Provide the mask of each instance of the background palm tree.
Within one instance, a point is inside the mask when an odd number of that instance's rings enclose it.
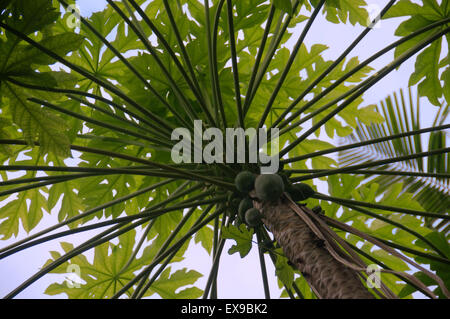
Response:
[[[154,0],[145,5],[143,0],[107,1],[109,6],[87,19],[81,17],[79,34],[72,29],[78,18],[69,0],[5,1],[0,2],[0,33],[1,167],[0,197],[7,199],[0,211],[2,240],[17,236],[20,224],[29,233],[39,224],[45,211],[58,210],[58,223],[0,249],[0,260],[48,241],[109,226],[77,246],[61,241],[62,252],[54,251],[43,268],[6,296],[11,299],[47,273],[67,273],[70,268],[78,271],[84,284],[53,283],[45,292],[51,295],[66,293],[70,298],[145,297],[156,294],[164,298],[218,298],[217,275],[226,240],[237,242],[228,252],[246,256],[254,243],[258,245],[264,295],[270,297],[265,255],[274,263],[282,294],[291,298],[380,298],[407,297],[417,290],[430,297],[448,297],[449,264],[448,227],[448,159],[445,134],[448,109],[449,76],[448,57],[441,58],[443,38],[448,39],[449,3],[430,1],[420,5],[407,1],[389,1],[378,17],[410,17],[396,29],[400,39],[363,61],[349,55],[373,27],[362,1],[318,1],[262,0],[240,1]],[[252,190],[237,192],[235,178],[242,170],[259,174],[259,164],[172,163],[170,154],[176,142],[170,137],[174,128],[183,127],[194,133],[194,120],[202,120],[206,128],[280,128],[278,155],[282,165],[278,173],[286,192],[270,201]],[[440,108],[434,127],[420,129],[417,106],[388,99],[383,108],[361,107],[363,93],[420,51],[409,84],[418,84],[418,93]],[[323,58],[324,44],[305,45],[304,41],[320,13],[332,22],[367,26],[361,34],[336,60],[328,61]],[[206,287],[189,287],[202,275],[193,269],[171,270],[171,265],[182,260],[192,239],[203,246],[213,259]],[[249,198],[262,214],[262,224],[245,221],[245,211],[238,214],[239,204]],[[345,145],[336,147],[312,136],[323,128],[328,137],[349,136]],[[395,48],[395,60],[376,72],[368,64]],[[303,28],[291,51],[284,46],[292,34],[288,31],[300,23]],[[382,283],[371,289],[372,275],[370,265],[379,265]],[[419,136],[431,132],[427,151],[423,151]],[[317,189],[319,179],[327,182],[327,195]],[[93,264],[83,254],[95,247]],[[339,152],[339,163],[324,155]],[[7,173],[22,171],[20,178]],[[433,183],[417,177],[434,178]],[[418,269],[413,277],[408,270]]]
[[[450,198],[446,196],[449,192],[449,181],[446,177],[449,165],[448,152],[438,157],[432,157],[426,161],[422,158],[416,158],[401,163],[389,164],[379,168],[382,172],[373,172],[381,175],[375,178],[370,175],[365,175],[380,186],[377,192],[382,193],[395,183],[403,183],[403,192],[414,194],[413,198],[419,202],[422,207],[428,211],[433,211],[445,213],[450,205]],[[395,93],[381,102],[377,110],[387,120],[382,124],[377,124],[369,126],[359,123],[355,132],[345,138],[347,143],[363,142],[382,138],[387,135],[403,135],[412,129],[421,130],[419,96],[415,101],[410,87],[407,95],[401,90],[399,94]],[[365,146],[364,152],[348,149],[339,153],[339,160],[340,166],[348,166],[398,156],[407,156],[427,150],[431,152],[446,146],[446,132],[442,131],[432,132],[428,136],[405,136],[399,139],[386,141],[375,146],[371,145]],[[437,218],[426,218],[425,222],[428,227],[436,229],[444,234],[448,234],[450,227],[448,220]],[[449,109],[448,103],[440,106],[432,124],[433,128],[448,123]],[[403,171],[403,175],[399,175],[398,171]],[[429,138],[424,141],[425,137]]]

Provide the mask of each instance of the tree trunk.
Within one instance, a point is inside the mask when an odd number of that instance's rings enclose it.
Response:
[[[344,265],[335,259],[323,245],[323,242],[314,234],[303,220],[292,210],[284,199],[280,199],[278,203],[255,203],[255,205],[261,212],[264,216],[263,221],[267,228],[273,233],[274,237],[283,250],[285,254],[295,268],[301,272],[319,298],[330,299],[370,299],[374,297],[362,283],[356,271]]]

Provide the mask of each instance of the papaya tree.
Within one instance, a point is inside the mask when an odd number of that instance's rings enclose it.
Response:
[[[449,187],[448,104],[450,89],[450,68],[448,55],[450,11],[448,1],[427,0],[418,4],[410,0],[388,1],[375,18],[369,18],[366,1],[330,0],[175,0],[107,0],[104,9],[87,17],[80,16],[74,0],[0,0],[0,239],[15,241],[0,248],[0,261],[7,262],[9,257],[51,241],[57,246],[44,266],[4,297],[13,298],[48,273],[65,274],[70,267],[78,267],[81,284],[54,282],[44,292],[50,295],[66,294],[70,298],[143,298],[155,295],[164,298],[219,298],[220,290],[217,279],[226,242],[234,243],[227,253],[246,257],[253,246],[258,250],[262,286],[266,299],[271,297],[266,261],[273,262],[283,298],[409,298],[417,291],[430,298],[448,298],[450,277],[449,220]],[[405,62],[415,60],[415,68],[406,84],[427,100],[427,107],[438,114],[432,127],[421,127],[419,109],[410,92],[409,106],[403,95],[382,101],[380,106],[364,105],[364,94]],[[340,55],[329,61],[323,56],[328,47],[318,42],[308,46],[305,40],[322,16],[323,23],[348,24],[363,31]],[[381,32],[374,27],[380,19],[404,18],[394,33],[399,38],[362,61],[353,52],[370,32]],[[182,262],[191,242],[203,246],[212,260],[205,287],[194,286],[201,273],[184,268],[173,272],[173,265]],[[394,59],[378,70],[373,67],[374,60],[393,52]],[[97,232],[77,246],[70,243],[70,235]],[[43,216],[50,211],[57,216],[57,223],[41,228]],[[94,253],[93,263],[85,254]],[[28,234],[18,237],[21,228]],[[422,143],[429,136],[428,146]]]

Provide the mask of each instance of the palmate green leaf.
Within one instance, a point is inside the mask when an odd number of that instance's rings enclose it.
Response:
[[[0,118],[0,139],[7,139],[11,138],[12,125],[11,121],[5,118]],[[7,145],[0,145],[0,155],[6,155],[9,157],[13,155],[13,153],[11,147]]]
[[[233,225],[228,226],[223,228],[222,237],[228,239],[232,239],[236,241],[236,245],[234,245],[230,248],[228,252],[230,255],[239,252],[241,258],[245,257],[250,251],[252,247],[252,243],[253,231],[252,229],[248,230],[244,224],[240,224],[239,228]]]
[[[327,181],[329,192],[329,194],[335,197],[346,198],[350,196],[352,191],[360,185],[362,178],[360,177],[348,175],[334,175],[332,176],[328,176]],[[340,205],[333,203],[329,203],[322,201],[320,204],[322,208],[329,217],[335,218],[339,208],[340,208]],[[356,214],[352,212],[348,212],[348,214],[343,214],[340,218],[341,221],[346,221],[351,218],[355,216]]]
[[[73,265],[74,269],[79,266],[80,272],[79,276],[82,281],[79,288],[75,287],[69,288],[66,282],[52,284],[46,289],[45,294],[52,295],[65,294],[71,299],[99,299],[111,297],[130,280],[134,277],[134,272],[149,264],[155,256],[159,246],[153,244],[146,247],[139,258],[134,258],[126,269],[125,267],[133,254],[133,250],[135,243],[136,232],[134,230],[119,236],[119,244],[105,243],[96,247],[95,250],[93,263],[90,263],[85,255],[78,255],[55,269],[52,273],[67,274],[71,273],[69,266]],[[73,245],[69,243],[61,243],[61,246],[66,253],[73,249]],[[58,251],[51,252],[52,258],[47,261],[46,266],[61,255]],[[161,291],[161,293],[174,293],[176,288],[172,291],[173,286],[167,285]],[[180,257],[176,256],[172,262],[181,261]]]
[[[0,224],[0,235],[2,235],[1,239],[5,240],[18,235],[20,224],[26,232],[29,232],[37,226],[43,216],[43,209],[48,211],[46,199],[41,190],[37,189],[33,189],[31,190],[23,191],[18,194],[16,199],[11,200],[5,205],[4,205],[0,211],[0,220],[3,220]],[[29,200],[30,205],[26,204]]]
[[[200,243],[204,249],[205,249],[208,254],[211,254],[213,247],[213,242],[214,232],[211,228],[207,227],[203,227],[202,229],[197,232],[194,239],[196,244]]]
[[[400,182],[392,185],[383,193],[379,192],[379,185],[373,181],[365,182],[363,176],[342,175],[340,176],[330,176],[328,180],[329,191],[332,196],[342,198],[352,199],[367,203],[371,203],[404,208],[422,211],[423,209],[419,203],[414,199],[412,194],[406,192],[402,193],[404,188]],[[368,234],[388,240],[399,244],[425,253],[429,251],[430,247],[422,248],[416,245],[417,238],[416,236],[385,221],[373,218],[373,217],[345,207],[340,215],[336,214],[340,206],[334,203],[330,205],[321,200],[321,205],[327,215],[333,218],[337,218],[342,222],[352,222],[352,226]],[[425,226],[424,220],[410,215],[394,213],[387,211],[368,208],[364,209],[387,218],[393,222],[396,222],[424,236],[434,231]]]
[[[54,60],[30,44],[21,44],[17,37],[6,32],[6,37],[0,40],[0,55],[2,59],[0,66],[0,96],[6,97],[7,101],[2,107],[4,117],[7,113],[12,114],[10,118],[23,132],[24,139],[32,146],[38,137],[42,153],[50,153],[65,157],[70,157],[69,140],[67,133],[68,128],[60,118],[25,100],[31,96],[30,90],[23,89],[7,81],[8,77],[13,77],[17,80],[36,85],[45,85],[52,87],[57,85],[56,79],[51,75],[59,73],[47,72],[36,72],[36,66],[46,66],[55,62]],[[25,1],[15,1],[11,8],[11,14],[6,20],[11,26],[26,34],[40,30],[45,27],[51,29],[51,25],[59,15],[52,6],[52,1],[40,0],[31,4]],[[78,48],[83,41],[83,37],[71,32],[67,32],[59,34],[51,34],[51,32],[45,32],[37,43],[60,55],[64,55]],[[35,19],[38,14],[40,19]],[[28,19],[28,23],[24,23]]]
[[[83,199],[83,205],[91,207],[99,206],[102,203],[110,201],[116,198],[121,197],[130,193],[127,183],[133,188],[135,185],[133,176],[124,174],[119,174],[117,175],[109,176],[105,178],[104,176],[97,177],[93,177],[83,182],[82,186],[78,192],[78,196]],[[110,216],[117,217],[125,210],[125,203],[120,203],[122,204],[115,205],[105,210],[105,216],[108,217]],[[104,214],[99,213],[101,217]],[[94,216],[89,217],[93,218]]]
[[[58,217],[58,221],[63,221],[66,219],[74,217],[78,215],[85,210],[86,206],[78,195],[75,191],[80,187],[79,183],[68,181],[67,182],[54,184],[49,191],[49,196],[48,200],[49,210],[55,207],[58,201],[62,195],[61,206],[57,208],[59,209]],[[75,227],[77,223],[74,223],[70,226]]]
[[[194,284],[203,275],[194,270],[189,270],[188,272],[186,268],[178,270],[171,274],[170,275],[171,268],[169,267],[163,271],[158,279],[152,285],[145,295],[145,297],[152,296],[155,292],[160,296],[165,299],[194,299],[198,298],[202,296],[203,292],[202,290],[196,287],[190,287],[179,290],[181,288],[190,285]]]
[[[305,299],[317,299],[312,290],[303,276],[298,276],[294,281],[297,287],[300,291],[304,298]],[[279,298],[285,298],[289,297],[288,293],[284,288]]]
[[[450,66],[448,67],[447,67],[441,75],[441,81],[445,82],[442,88],[444,96],[446,101],[450,101]]]
[[[5,201],[0,208],[0,233],[1,239],[5,240],[18,235],[21,227],[28,233],[36,227],[42,218],[44,213],[50,211],[46,198],[48,191],[46,188],[35,188],[7,196],[1,197],[0,200]],[[9,165],[44,165],[44,160],[37,149],[21,148],[20,154],[15,147],[12,147],[13,156],[8,159]],[[36,172],[27,172],[20,177],[22,178],[31,178],[36,176]],[[0,191],[6,191],[18,185],[0,186]],[[17,174],[11,178],[8,176],[2,176],[2,180],[7,180],[17,178]]]
[[[291,0],[272,0],[273,5],[280,10],[281,10],[290,15],[292,15],[293,11],[293,9]]]
[[[70,57],[70,61],[82,66],[102,78],[119,79],[127,70],[120,61],[111,61],[117,59],[114,53],[104,45],[98,37],[84,25],[82,25],[80,34],[86,38],[83,47]],[[129,51],[144,48],[143,44],[138,40],[138,36],[132,32],[128,32],[122,19],[109,5],[103,11],[94,13],[88,18],[86,18],[87,22],[101,34],[105,38],[109,40],[113,46],[123,54]],[[148,29],[144,25],[144,30]],[[136,1],[139,3],[143,1]]]
[[[333,145],[327,142],[317,139],[307,139],[300,144],[295,150],[294,156],[299,156],[312,153],[318,151],[328,149],[333,147]],[[329,157],[325,156],[318,156],[311,159],[311,167],[314,169],[329,169],[336,166],[337,164],[335,160]],[[292,164],[292,169],[309,169],[305,163],[301,162],[296,162]],[[292,177],[299,175],[294,173]]]
[[[56,21],[60,13],[54,8],[51,0],[37,0],[32,2],[25,0],[15,0],[8,3],[2,3],[3,8],[7,8],[2,14],[2,18],[6,20],[7,24],[21,31],[26,34],[30,34],[34,32],[42,30],[43,28]]]
[[[78,196],[79,191],[82,187],[80,181],[74,180],[70,180],[63,183],[59,183],[53,184],[51,188],[49,189],[47,202],[49,210],[56,208],[59,210],[58,215],[58,221],[61,222],[69,218],[75,217],[85,210],[86,206],[82,201],[82,198]],[[58,158],[53,156],[49,156],[48,161],[52,163],[53,165],[61,167],[66,166],[64,162]],[[69,227],[76,227],[80,222],[69,224]],[[61,198],[60,206],[56,205]]]
[[[144,243],[142,257],[136,258],[132,255],[137,233],[133,231],[121,236],[118,244],[114,240],[95,249],[93,264],[83,255],[74,258],[57,269],[57,273],[67,273],[67,266],[74,264],[81,266],[82,287],[69,289],[64,282],[51,285],[46,292],[51,295],[65,294],[72,298],[109,298],[152,261],[162,244],[179,224],[185,211],[180,210],[167,213],[154,220]],[[70,39],[62,36],[70,31],[64,22],[70,12],[62,18],[48,23],[42,33],[29,35],[37,41],[49,41],[47,45],[58,51],[71,62],[103,80],[108,81],[130,99],[174,125],[178,123],[171,111],[145,87],[145,83],[125,66],[86,26],[82,25],[80,35],[86,39],[78,50],[68,56],[73,49],[63,47],[77,44],[76,35],[61,48],[55,48],[52,38]],[[106,175],[79,179],[55,185],[41,192],[48,210],[59,208],[59,220],[65,220],[87,210],[161,181],[161,178],[134,176],[130,174]],[[161,68],[136,35],[111,7],[107,6],[103,11],[92,15],[88,20],[96,29],[116,47],[183,119],[186,115],[185,108],[174,93],[174,85],[161,73]],[[208,42],[205,36],[205,10],[202,1],[192,0],[168,1],[196,75],[206,105],[211,108],[216,105],[208,57]],[[171,163],[170,153],[149,148],[132,137],[62,115],[47,118],[66,125],[61,128],[70,143],[127,155],[160,163]],[[53,73],[48,65],[54,62],[37,51],[18,43],[23,52],[16,56],[16,63],[7,64],[9,73],[15,72],[15,79],[36,85],[63,87],[96,94],[112,100],[129,110],[137,110],[107,90],[75,73]],[[245,92],[251,76],[271,3],[265,0],[233,1],[241,92]],[[322,55],[327,48],[324,44],[303,45],[267,119],[273,123],[283,111],[310,83],[334,62],[325,60]],[[402,185],[394,183],[380,186],[376,183],[362,184],[366,180],[361,176],[339,175],[329,181],[331,192],[335,196],[420,209],[410,195],[401,193]],[[234,78],[229,63],[231,56],[225,3],[220,17],[217,38],[217,59],[222,100],[229,126],[234,125],[236,118]],[[152,297],[156,294],[163,298],[198,298],[203,292],[194,286],[201,274],[169,265],[144,295]],[[424,252],[428,251],[427,247],[417,248],[412,236],[385,223],[376,222],[358,213],[321,201],[327,214],[351,222],[360,229]],[[184,180],[180,180],[116,205],[80,221],[81,225],[96,217],[100,219],[136,214],[169,198]],[[374,106],[362,106],[361,97],[323,127],[330,137],[348,135],[362,122],[366,124],[381,123],[382,119]],[[276,51],[248,113],[246,125],[255,126],[280,77],[290,55],[288,49],[282,48]],[[198,100],[170,55],[147,25],[142,22],[141,27],[154,46],[157,53],[181,93],[199,116],[203,113]],[[368,21],[362,0],[330,0],[325,3],[324,12],[330,21],[366,25]],[[145,12],[163,34],[187,73],[191,75],[161,0],[151,1],[137,0],[138,6],[146,2]],[[64,108],[99,121],[120,126],[124,123],[104,115],[61,94],[23,90],[25,103],[28,96],[40,97]],[[252,248],[253,230],[242,225],[226,227],[222,236],[237,242],[228,253],[238,252],[243,258]],[[77,158],[76,166],[93,168],[128,167],[139,164],[109,156],[83,152]],[[359,64],[358,58],[348,58],[324,79],[296,109]],[[372,69],[368,67],[353,76],[307,112],[314,111],[362,81]],[[17,116],[9,110],[2,112],[4,127],[0,127],[0,138],[17,138]],[[211,254],[213,248],[214,220],[191,236]],[[295,276],[285,257],[277,255],[276,274],[286,286],[291,287]],[[291,163],[290,168],[337,168],[337,163],[329,157],[321,156],[307,162]],[[316,150],[330,148],[331,144],[312,139],[306,140],[290,155],[308,154]],[[418,218],[393,213],[389,218],[421,232],[424,226]],[[195,211],[173,240],[178,240],[196,222],[205,207]],[[278,5],[264,52],[267,52],[280,16],[286,16],[285,11]],[[121,110],[89,98],[90,101],[124,119],[133,120]],[[403,269],[404,265],[384,255],[375,253],[376,257],[391,266]],[[282,143],[291,143],[302,128],[296,127],[282,137]],[[46,164],[64,166],[62,159],[52,155],[44,157]],[[292,13],[291,28],[309,18],[296,13]],[[204,188],[166,205],[172,205],[210,189],[207,184]],[[209,23],[212,27],[219,1],[212,1]],[[442,144],[442,136],[436,136],[429,140],[434,148]],[[180,249],[173,262],[180,261],[188,246],[188,242]],[[313,296],[305,281],[298,280],[306,296]],[[432,161],[431,166],[443,170],[443,159]],[[307,9],[318,4],[317,1],[300,1]],[[232,180],[232,174],[226,173],[216,178],[223,180]],[[292,34],[287,31],[281,41],[282,47]],[[29,224],[33,225],[40,217],[31,214]],[[306,201],[312,207],[320,203],[316,198]],[[53,113],[35,104],[35,111]],[[30,141],[41,137],[40,132],[36,129]],[[128,15],[123,2],[115,1],[118,6]],[[72,250],[71,244],[63,243],[63,251]],[[0,36],[3,45],[9,39],[5,33]],[[38,207],[42,213],[45,206],[37,199]],[[16,218],[11,207],[6,206],[10,216]],[[56,252],[52,252],[53,261],[61,255]],[[122,272],[122,268],[129,260],[131,265]],[[2,181],[7,179],[6,174],[0,171]],[[2,97],[2,102],[10,103],[10,98]],[[369,252],[373,251],[373,246],[363,246]],[[445,83],[447,76],[444,72],[441,79]],[[40,155],[36,148],[33,158]],[[294,2],[284,2],[286,8]],[[144,123],[136,121],[144,129]],[[138,110],[139,116],[146,113]],[[16,152],[20,147],[11,147]]]
[[[441,68],[448,66],[448,55],[441,60],[442,46],[442,39],[434,42],[416,57],[415,72],[410,76],[409,85],[413,85],[419,83],[419,95],[427,97],[432,104],[439,106],[439,100],[445,92],[439,78]],[[401,0],[392,7],[383,18],[409,17],[410,18],[400,24],[395,33],[398,36],[405,36],[428,25],[441,20],[449,16],[450,10],[446,1],[441,1],[441,5],[435,0],[424,1],[421,6],[409,0]],[[430,35],[445,27],[445,25],[435,28],[409,40],[395,49],[395,57],[397,57]],[[441,80],[446,81],[445,77]],[[443,84],[448,87],[447,83]]]
[[[410,76],[409,85],[412,86],[416,84],[423,79],[418,86],[419,95],[428,97],[431,103],[438,106],[440,105],[439,99],[442,95],[443,91],[439,77],[439,64],[441,52],[441,38],[433,43],[421,53],[418,55],[415,66],[415,72]]]
[[[49,65],[55,62],[53,59],[38,49],[28,44],[26,45],[19,45],[15,47],[13,52],[5,62],[4,60],[4,66],[2,70],[3,76],[14,75],[22,75],[32,73],[31,65]],[[57,54],[63,56],[75,50],[83,43],[84,39],[82,36],[74,33],[67,32],[65,33],[46,37],[39,42],[39,44]],[[3,56],[6,49],[1,49],[0,54]],[[6,48],[10,47],[7,42],[6,44]]]
[[[363,26],[367,26],[370,24],[368,12],[366,11],[365,6],[368,4],[363,0],[330,0],[325,2],[325,5],[323,10],[326,14],[326,19],[331,22],[336,24],[340,22],[345,23],[349,22],[353,25],[359,24]],[[310,2],[315,6],[320,2],[317,0],[311,0]]]
[[[402,183],[396,183],[385,192],[379,202],[389,206],[394,206],[412,209],[415,210],[423,210],[420,204],[412,199],[414,194],[403,192],[404,188]]]
[[[24,138],[30,145],[34,145],[37,138],[40,144],[40,151],[42,154],[51,153],[64,157],[68,157],[71,155],[70,148],[70,141],[67,135],[68,128],[62,119],[52,113],[46,111],[27,100],[29,96],[27,91],[23,90],[19,87],[8,83],[3,85],[2,93],[9,99],[9,110],[12,120],[22,129]]]
[[[249,0],[247,1],[239,1],[235,3],[237,16],[234,19],[235,31],[239,30],[252,28],[252,27],[261,25],[267,17],[267,10],[269,6],[266,1],[262,0]],[[227,26],[223,25],[223,30],[227,30]],[[223,13],[223,17],[225,17],[225,9]],[[225,23],[226,19],[221,22]],[[229,36],[226,37],[229,38]]]

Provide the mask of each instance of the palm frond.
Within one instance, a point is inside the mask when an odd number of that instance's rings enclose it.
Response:
[[[391,134],[399,134],[414,130],[420,129],[421,125],[419,120],[420,106],[418,97],[415,102],[412,91],[409,87],[406,101],[403,90],[388,97],[377,106],[379,112],[385,119],[384,124],[374,124],[367,126],[359,122],[357,128],[353,134],[345,138],[345,143],[363,142]],[[343,167],[414,154],[421,152],[426,148],[430,151],[446,146],[448,132],[443,131],[432,132],[426,136],[412,135],[393,140],[385,141],[381,143],[369,145],[359,148],[340,151],[338,157],[340,166]],[[414,198],[427,210],[443,213],[449,210],[450,204],[450,182],[448,178],[442,177],[407,176],[401,175],[397,176],[383,175],[376,177],[367,174],[367,179],[380,185],[379,192],[383,192],[395,183],[402,182],[404,186],[403,191],[414,194]],[[446,153],[438,156],[433,156],[426,159],[419,157],[398,163],[389,164],[376,168],[380,170],[419,173],[447,173],[450,165],[450,155]],[[426,218],[427,225],[447,234],[450,229],[450,222],[442,221],[438,218]],[[447,122],[450,110],[449,105],[441,105],[435,117],[433,127]]]

